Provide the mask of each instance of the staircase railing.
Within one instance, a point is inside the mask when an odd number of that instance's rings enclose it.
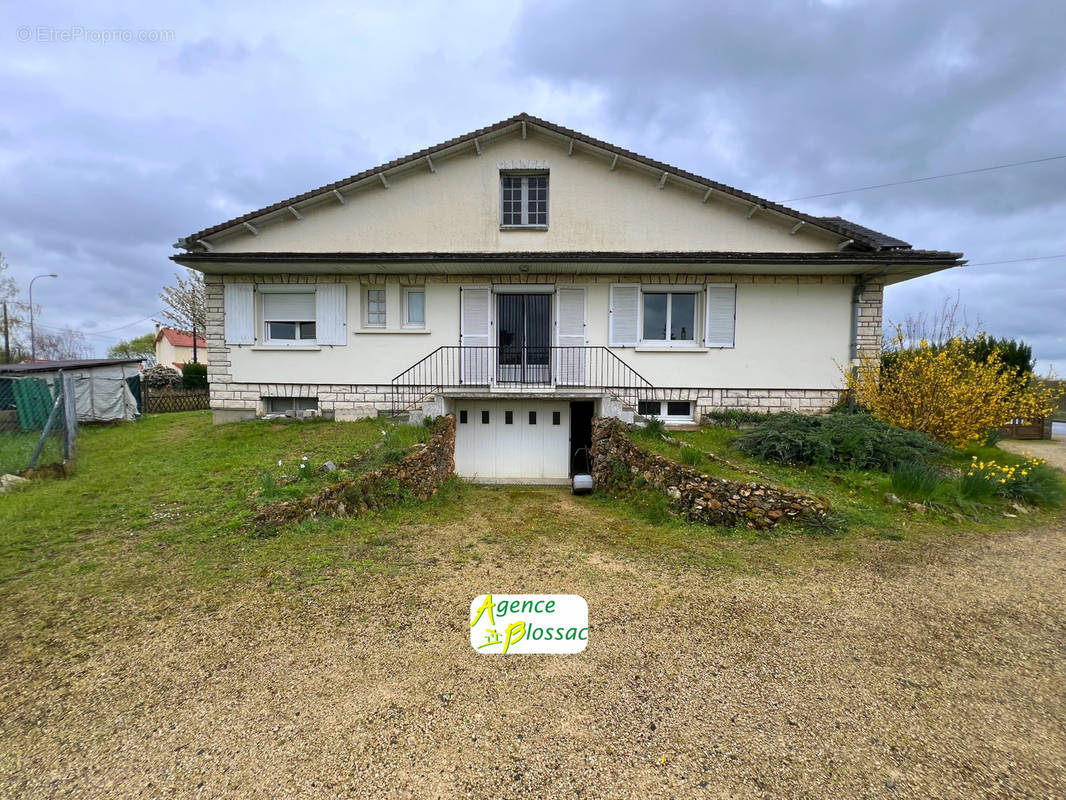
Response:
[[[392,407],[394,415],[405,413],[431,395],[450,389],[533,388],[602,390],[620,402],[635,409],[640,400],[647,398],[653,385],[605,346],[531,346],[519,347],[497,346],[441,346],[392,379]]]

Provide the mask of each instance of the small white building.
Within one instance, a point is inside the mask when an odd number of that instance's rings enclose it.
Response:
[[[226,422],[289,409],[314,408],[339,420],[392,412],[457,414],[457,470],[463,475],[485,481],[566,481],[578,450],[587,444],[592,414],[691,421],[714,408],[823,411],[837,402],[846,365],[880,350],[883,286],[960,265],[961,253],[915,250],[910,244],[836,217],[814,217],[534,117],[523,114],[185,236],[173,261],[204,272],[207,293],[209,372],[215,421]]]

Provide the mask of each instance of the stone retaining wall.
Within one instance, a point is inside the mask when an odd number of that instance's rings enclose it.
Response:
[[[436,419],[434,432],[427,443],[416,445],[402,461],[362,475],[330,485],[313,496],[267,505],[254,517],[253,524],[260,529],[322,516],[335,517],[355,517],[367,511],[385,507],[409,495],[424,501],[430,499],[454,473],[455,419],[453,414]]]
[[[817,498],[789,492],[759,483],[745,483],[710,477],[664,456],[650,452],[640,447],[631,440],[626,426],[616,419],[595,418],[593,422],[592,444],[593,474],[596,486],[609,492],[623,494],[633,489],[641,480],[669,496],[676,511],[690,520],[706,524],[732,526],[739,523],[753,529],[769,529],[781,522],[801,518],[823,518],[828,510],[827,504]]]

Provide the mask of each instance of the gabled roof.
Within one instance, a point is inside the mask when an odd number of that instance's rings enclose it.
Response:
[[[636,153],[525,113],[521,113],[497,123],[448,140],[326,185],[308,191],[193,233],[179,240],[175,246],[190,250],[208,249],[198,242],[213,235],[253,221],[264,216],[288,209],[297,215],[299,204],[320,199],[376,177],[385,180],[386,173],[467,144],[480,150],[479,138],[491,135],[501,134],[511,129],[526,131],[526,126],[532,126],[604,154],[663,173],[668,178],[678,179],[750,203],[753,207],[775,211],[795,219],[797,223],[808,224],[844,237],[847,244],[869,252],[910,248],[908,243],[836,217],[816,217]]]
[[[161,338],[165,337],[172,346],[179,347],[193,347],[193,336],[191,331],[184,331],[166,327],[159,329],[154,341],[158,343]],[[206,342],[205,338],[197,335],[196,339],[197,347],[206,349]]]

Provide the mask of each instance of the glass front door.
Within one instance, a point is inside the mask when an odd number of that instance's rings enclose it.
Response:
[[[499,354],[497,372],[497,383],[550,384],[551,298],[550,294],[498,294],[497,299],[497,325]]]

